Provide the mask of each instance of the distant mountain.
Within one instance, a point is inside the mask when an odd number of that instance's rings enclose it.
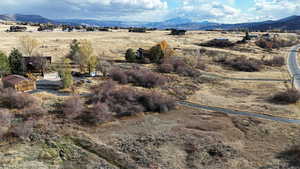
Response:
[[[16,14],[10,15],[6,14],[4,15],[0,15],[0,20],[11,21],[26,22],[43,23],[50,23],[48,22],[52,23],[53,21],[44,17],[43,17],[39,15],[28,15]]]
[[[264,30],[262,31],[273,29],[292,30],[300,30],[300,16],[292,16],[278,20],[273,21],[271,20],[260,22],[245,23],[235,24],[223,24],[212,26],[203,27],[203,29],[222,29],[226,30],[233,29],[247,29],[251,31],[260,30]]]
[[[78,25],[98,26],[107,27],[139,27],[154,28],[163,29],[172,28],[176,29],[197,30],[224,29],[223,30],[243,29],[254,30],[284,29],[285,30],[300,30],[300,16],[292,16],[278,20],[273,21],[271,20],[260,22],[255,22],[232,24],[222,24],[205,21],[203,22],[195,22],[186,18],[179,17],[160,22],[139,22],[117,21],[105,21],[89,19],[61,19],[53,20],[43,17],[39,15],[32,15],[15,14],[11,15],[0,15],[0,20],[13,21],[25,22],[44,23],[54,23],[59,24]]]
[[[123,27],[140,26],[146,24],[146,22],[132,22],[114,21],[103,21],[99,20],[85,19],[58,19],[54,22],[60,23],[72,25],[83,25],[94,26],[111,27],[116,27],[114,26]]]

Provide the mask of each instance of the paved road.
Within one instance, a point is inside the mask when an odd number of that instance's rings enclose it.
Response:
[[[291,119],[282,117],[278,117],[264,114],[248,112],[244,111],[240,111],[229,109],[217,107],[210,106],[197,104],[195,103],[184,101],[178,101],[177,104],[197,109],[207,110],[211,111],[220,112],[233,115],[237,115],[256,118],[262,119],[269,120],[277,122],[287,123],[294,124],[300,124],[300,120],[296,119]]]
[[[293,78],[293,82],[296,89],[299,90],[300,90],[300,70],[297,57],[298,55],[298,54],[297,50],[300,49],[300,45],[297,45],[293,47],[292,48],[289,54],[289,56],[287,62],[288,69],[292,78]]]

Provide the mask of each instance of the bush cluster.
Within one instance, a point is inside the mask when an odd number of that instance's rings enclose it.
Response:
[[[93,87],[90,91],[94,94],[89,98],[89,103],[97,106],[101,108],[102,112],[115,112],[118,116],[129,115],[134,114],[142,112],[160,112],[160,113],[169,111],[175,107],[175,100],[169,96],[165,95],[159,93],[154,91],[150,92],[145,92],[137,90],[127,87],[118,87],[114,81],[108,81],[98,86]],[[90,115],[93,114],[95,115],[97,113],[89,113]],[[95,112],[94,110],[90,112]]]
[[[145,69],[135,68],[131,70],[124,70],[117,68],[115,69],[113,69],[110,73],[111,78],[116,81],[122,84],[126,84],[131,83],[137,86],[141,86],[147,88],[152,88],[164,85],[165,84],[167,80],[164,76],[154,72],[149,71]]]
[[[284,65],[285,65],[285,58],[280,56],[276,56],[271,59],[269,60],[264,60],[264,64],[268,66],[276,66],[280,67]]]
[[[19,93],[14,90],[15,89],[10,88],[6,88],[4,89],[0,89],[0,104],[4,107],[12,109],[14,108],[17,109],[22,109],[27,107],[31,107],[33,105],[37,103],[37,100],[32,96],[28,94],[24,93]]]
[[[117,82],[109,80],[101,84],[93,87],[92,86],[91,91],[92,95],[90,95],[87,102],[90,106],[84,108],[81,102],[79,97],[73,97],[65,101],[63,111],[66,117],[73,119],[77,119],[83,122],[90,124],[96,124],[106,122],[111,120],[115,117],[120,117],[133,115],[137,113],[146,112],[158,112],[163,113],[175,108],[175,101],[172,97],[152,91],[153,92],[146,92],[135,89],[131,87],[124,87],[118,86]]]
[[[248,58],[242,56],[240,57],[230,58],[230,59],[225,56],[219,56],[221,57],[214,58],[214,61],[223,65],[226,66],[233,68],[235,70],[249,72],[253,72],[260,71],[260,70],[262,67],[263,62],[259,60],[251,58],[248,59]]]
[[[201,43],[200,46],[211,47],[224,48],[228,47],[232,47],[236,44],[234,43],[233,43],[228,40],[222,40],[215,39],[208,41],[209,42]]]
[[[290,47],[295,45],[299,43],[298,41],[292,40],[276,39],[271,40],[267,39],[260,39],[256,41],[255,44],[260,47],[266,49],[276,49],[284,47]]]
[[[165,59],[163,63],[158,66],[158,68],[159,72],[164,73],[171,73],[173,72],[184,76],[195,77],[199,76],[200,74],[200,72],[194,69],[190,66],[184,61],[182,59],[174,58],[168,58],[170,59]]]
[[[295,89],[289,89],[283,92],[280,92],[271,97],[270,100],[272,103],[281,104],[290,104],[297,103],[299,101],[300,97],[300,92]]]

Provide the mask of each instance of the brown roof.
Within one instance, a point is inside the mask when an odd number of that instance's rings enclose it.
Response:
[[[5,83],[8,83],[12,85],[14,85],[22,81],[28,80],[30,80],[22,76],[18,75],[9,75],[5,77],[1,80]]]

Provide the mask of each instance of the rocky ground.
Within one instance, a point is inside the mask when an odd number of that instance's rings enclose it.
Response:
[[[164,114],[146,114],[119,120],[96,127],[80,126],[72,124],[63,126],[56,124],[56,132],[41,132],[37,131],[31,136],[31,140],[23,143],[18,142],[7,144],[3,143],[0,147],[0,168],[7,169],[52,169],[56,168],[73,169],[135,169],[203,169],[242,169],[289,169],[300,168],[298,160],[299,154],[293,146],[298,144],[300,136],[300,126],[278,123],[256,119],[236,116],[232,117],[218,112],[209,112],[182,107],[178,107],[177,110]]]

